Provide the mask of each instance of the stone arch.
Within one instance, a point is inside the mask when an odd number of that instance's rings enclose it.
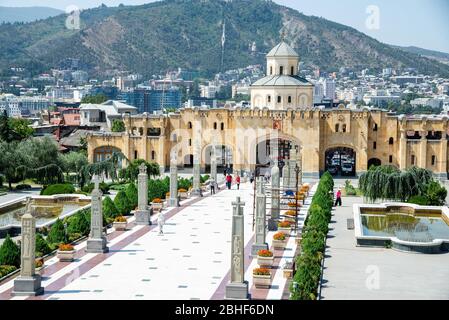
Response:
[[[372,166],[380,166],[381,164],[381,160],[377,158],[370,158],[367,163],[367,167],[368,169]]]
[[[96,148],[95,148],[93,152],[94,157],[93,158],[93,162],[99,162],[104,161],[110,158],[114,152],[120,152],[122,151],[118,148],[113,146],[100,146]]]

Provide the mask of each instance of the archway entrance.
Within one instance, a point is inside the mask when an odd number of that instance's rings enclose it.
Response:
[[[368,160],[367,166],[368,170],[371,166],[380,166],[381,164],[381,160],[377,158],[372,158]]]
[[[184,168],[192,168],[193,166],[193,154],[188,154],[184,156]]]
[[[339,175],[344,176],[356,176],[356,170],[355,166],[356,162],[356,154],[353,149],[345,147],[336,147],[329,149],[325,152],[325,171],[329,171],[334,177]]]
[[[271,168],[273,159],[277,159],[279,168],[282,175],[282,169],[284,166],[286,160],[290,159],[290,149],[294,143],[291,140],[279,138],[277,139],[269,139],[259,142],[256,147],[256,176],[260,175],[264,175]],[[273,155],[276,143],[278,147],[278,153],[275,155]]]
[[[94,152],[93,162],[101,162],[110,159],[113,153],[116,152],[121,152],[121,150],[115,147],[109,146],[102,146],[95,149]]]
[[[225,169],[227,173],[233,173],[233,155],[232,150],[229,146],[223,145],[215,145],[215,152],[217,164],[217,173],[223,173]],[[210,146],[205,147],[203,153],[203,163],[205,163],[205,168],[206,172],[210,172],[211,157],[212,151],[212,145],[208,145]]]

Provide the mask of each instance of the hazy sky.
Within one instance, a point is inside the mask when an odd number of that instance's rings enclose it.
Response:
[[[412,45],[440,51],[449,52],[449,0],[443,0],[311,0],[273,0],[277,3],[291,7],[309,15],[321,16],[327,19],[351,26],[383,42],[405,46]],[[0,0],[0,6],[49,6],[64,10],[68,5],[75,5],[81,8],[95,7],[103,3],[109,6],[115,6],[121,3],[128,5],[141,4],[154,1],[150,0]],[[378,20],[374,17],[376,9],[367,12],[374,4],[379,10]]]

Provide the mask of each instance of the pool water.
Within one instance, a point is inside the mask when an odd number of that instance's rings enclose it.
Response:
[[[368,236],[395,237],[401,240],[419,242],[430,242],[435,239],[449,240],[449,225],[438,214],[420,215],[413,215],[401,213],[381,214],[377,213],[375,214],[365,213],[361,215],[362,229],[363,235]]]
[[[45,223],[54,219],[62,214],[68,213],[81,207],[86,205],[86,203],[64,202],[65,203],[43,204],[31,205],[36,211],[36,225],[40,225]],[[0,227],[11,225],[21,225],[21,215],[23,215],[25,210],[25,205],[9,210],[2,214],[0,214]]]

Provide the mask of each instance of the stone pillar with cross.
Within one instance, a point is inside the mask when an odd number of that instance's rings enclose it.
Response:
[[[168,206],[171,207],[179,207],[178,186],[177,163],[177,158],[173,152],[170,158],[170,196],[168,200]]]
[[[226,285],[225,294],[225,299],[248,299],[248,282],[244,280],[244,248],[245,244],[244,237],[244,217],[243,212],[245,203],[240,201],[240,197],[237,197],[235,202],[232,202],[233,209],[232,226],[231,251],[231,277],[230,282]]]
[[[297,158],[298,158],[296,146],[293,144],[290,149],[290,159],[288,160],[289,174],[289,178],[288,185],[289,189],[294,190],[296,190],[296,174]]]
[[[35,238],[36,226],[35,219],[31,211],[31,198],[27,197],[26,211],[21,220],[21,265],[20,276],[15,279],[12,294],[14,296],[34,296],[44,294],[44,289],[41,285],[41,276],[35,273]]]
[[[255,229],[256,227],[255,234],[255,241],[251,249],[251,256],[257,256],[258,251],[264,249],[268,249],[268,245],[266,242],[266,196],[264,191],[263,178],[259,176],[256,180],[256,212]]]
[[[198,196],[202,196],[201,184],[200,167],[200,160],[201,156],[200,151],[200,143],[198,135],[195,140],[193,159],[193,178],[192,195]]]
[[[107,240],[103,232],[103,224],[102,201],[102,193],[99,187],[99,177],[96,175],[94,175],[92,180],[95,186],[91,194],[91,228],[89,236],[86,247],[86,252],[91,253],[105,253],[109,251],[109,249],[107,246]]]
[[[218,183],[217,178],[217,162],[216,147],[214,143],[211,148],[210,163],[211,168],[210,170],[210,174],[211,180],[217,183]]]
[[[134,214],[135,216],[135,225],[151,225],[151,220],[152,208],[148,209],[148,182],[147,167],[144,162],[139,166],[138,183],[138,210],[136,210]]]

